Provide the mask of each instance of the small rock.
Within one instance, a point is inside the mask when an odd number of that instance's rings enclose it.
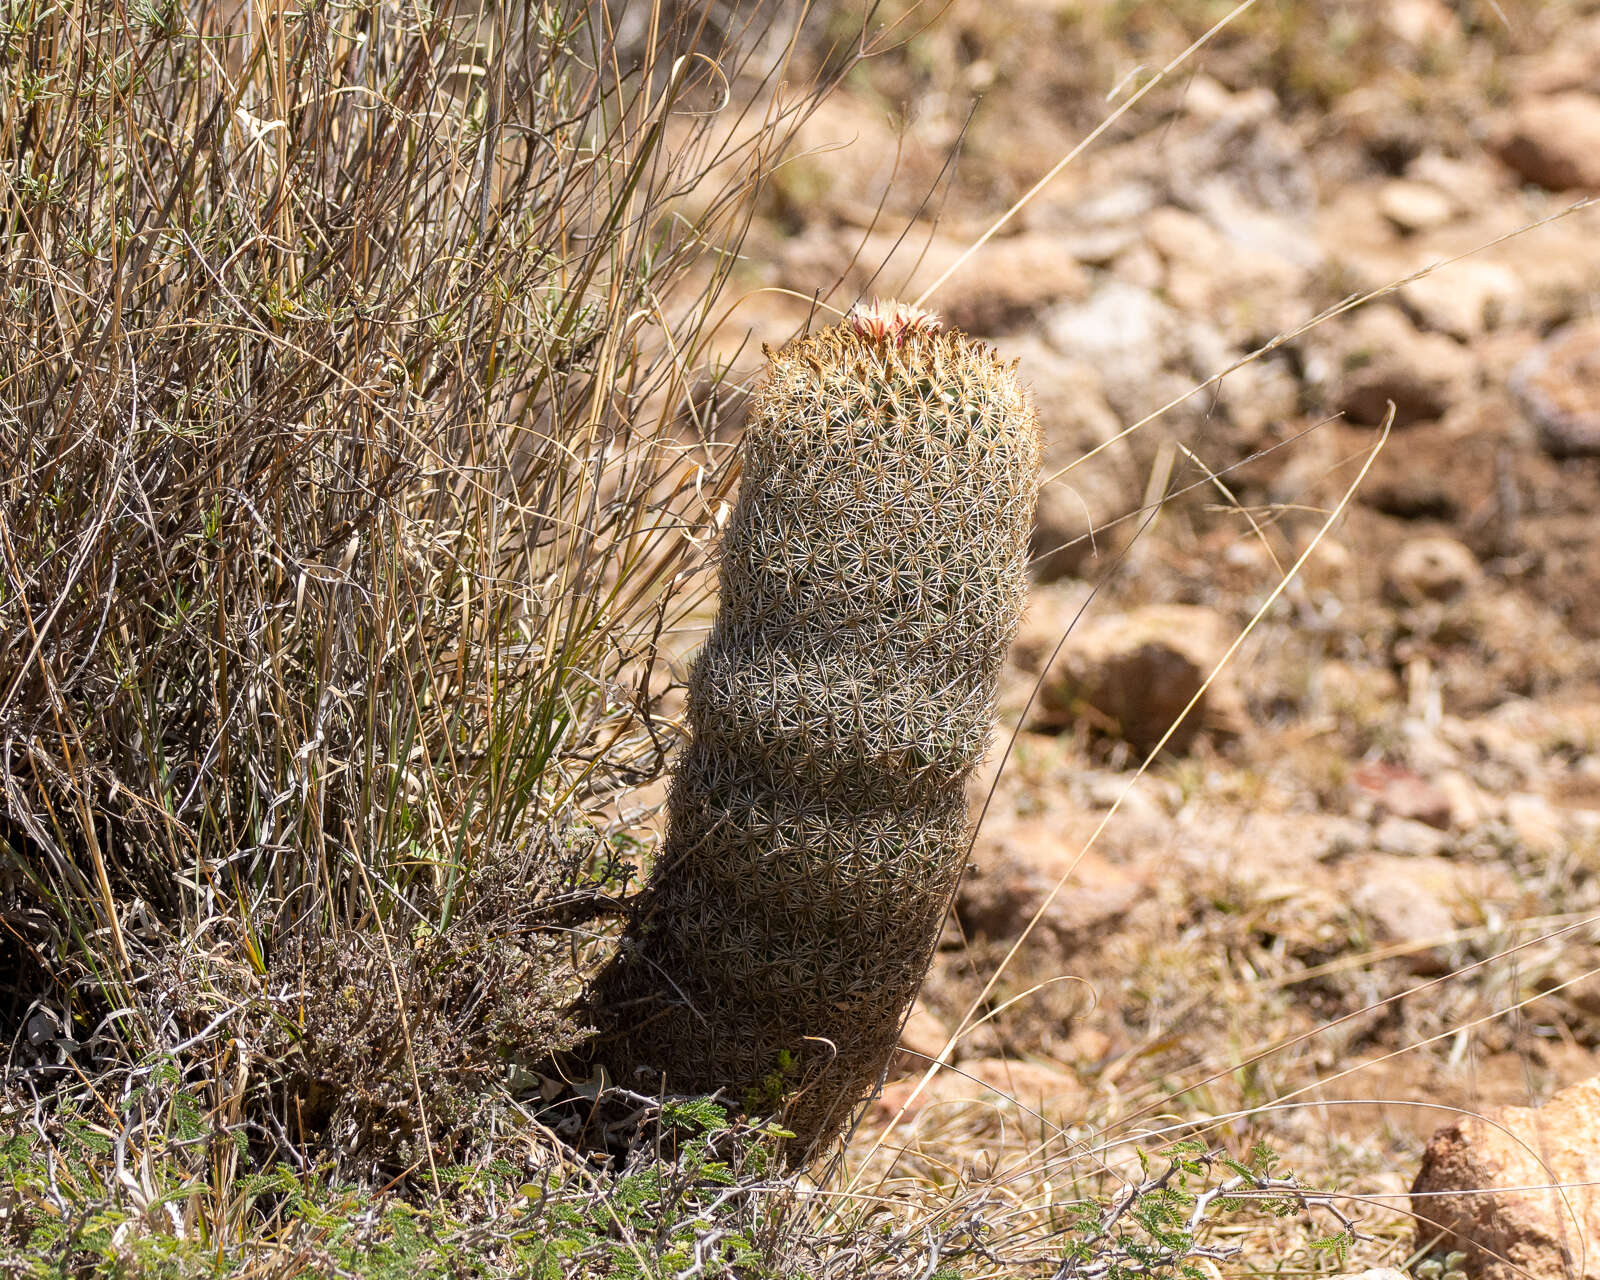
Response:
[[[1430,184],[1407,179],[1396,179],[1385,184],[1378,195],[1379,207],[1384,216],[1403,232],[1412,233],[1433,229],[1450,221],[1457,213],[1454,201],[1445,193]]]
[[[1534,424],[1546,451],[1557,457],[1600,456],[1600,321],[1585,321],[1562,330],[1531,352],[1514,370],[1510,380],[1511,389]]]
[[[1119,484],[1106,466],[1095,466],[1096,458],[1064,477],[1041,487],[1038,495],[1030,544],[1030,570],[1036,581],[1051,582],[1083,572],[1087,564],[1123,546],[1128,531],[1111,524],[1130,508]]]
[[[1152,211],[1142,223],[1147,243],[1170,265],[1196,265],[1209,263],[1215,269],[1225,251],[1225,243],[1222,236],[1203,217],[1169,205],[1165,205]]]
[[[1520,844],[1530,852],[1540,856],[1550,857],[1563,852],[1569,843],[1557,810],[1540,796],[1525,792],[1509,795],[1505,802],[1505,818]]]
[[[1125,226],[1135,224],[1155,207],[1160,195],[1152,184],[1137,179],[1111,185],[1076,201],[1072,207],[1073,220],[1080,225],[1095,226]]]
[[[1087,1100],[1086,1092],[1076,1078],[1064,1070],[1046,1064],[985,1057],[941,1070],[918,1092],[922,1072],[887,1084],[870,1108],[869,1119],[885,1124],[905,1107],[902,1123],[926,1116],[929,1122],[951,1117],[977,1103],[991,1107],[1009,1102],[1054,1121],[1071,1121],[1080,1118]]]
[[[1600,1198],[1600,1076],[1566,1088],[1539,1108],[1501,1107],[1465,1117],[1438,1131],[1428,1144],[1411,1195],[1420,1238],[1431,1239],[1441,1230],[1447,1233],[1438,1250],[1466,1252],[1465,1270],[1477,1280],[1600,1280]]]
[[[1117,280],[1099,287],[1086,302],[1057,308],[1045,317],[1044,332],[1049,344],[1063,354],[1096,366],[1107,388],[1146,380],[1164,364],[1164,353],[1176,345],[1182,326],[1181,318],[1148,289]]]
[[[1116,1042],[1110,1034],[1100,1028],[1075,1024],[1065,1040],[1061,1042],[1055,1055],[1062,1061],[1078,1065],[1079,1069],[1094,1068],[1106,1062],[1113,1054]],[[1595,986],[1600,992],[1600,980]]]
[[[1058,725],[1085,720],[1092,729],[1125,740],[1142,752],[1152,750],[1207,679],[1233,638],[1232,628],[1219,612],[1199,606],[1162,605],[1140,608],[1120,616],[1091,621],[1072,632],[1040,689],[1040,722]],[[1217,681],[1173,733],[1166,746],[1175,752],[1185,751],[1206,726],[1238,731],[1244,723],[1244,706],[1232,684]]]
[[[1183,805],[1182,791],[1169,780],[1145,774],[1136,777],[1135,773],[1093,769],[1079,769],[1074,795],[1081,789],[1081,800],[1097,812],[1116,808],[1116,821],[1102,837],[1101,848],[1106,848],[1120,836],[1131,836],[1131,846],[1146,852],[1163,838],[1170,816]]]
[[[1308,216],[1316,205],[1316,182],[1311,159],[1301,139],[1284,119],[1280,102],[1269,89],[1258,87],[1218,98],[1210,105],[1202,128],[1164,152],[1162,173],[1174,202],[1206,215],[1217,226],[1240,227],[1252,220],[1249,214],[1287,215],[1291,222]]]
[[[1600,1018],[1600,971],[1596,971],[1597,954],[1591,950],[1575,955],[1564,953],[1556,963],[1548,979],[1552,988],[1560,987],[1554,996],[1589,1019]],[[1591,1021],[1590,1028],[1591,1036],[1593,1025]]]
[[[1369,923],[1372,941],[1380,945],[1408,944],[1444,938],[1458,927],[1452,906],[1463,898],[1462,886],[1453,864],[1442,858],[1367,854],[1352,860],[1342,869],[1348,878],[1350,905]],[[1399,961],[1414,974],[1431,975],[1446,972],[1452,963],[1447,947],[1441,944],[1406,951]]]
[[[1370,829],[1367,824],[1356,819],[1342,816],[1327,816],[1317,826],[1315,838],[1311,843],[1312,854],[1318,861],[1334,861],[1366,847],[1369,841]]]
[[[1395,701],[1401,696],[1400,682],[1392,671],[1375,665],[1330,659],[1320,664],[1314,675],[1316,704],[1339,719],[1360,724],[1369,724],[1390,719]]]
[[[1439,877],[1418,876],[1418,866],[1410,858],[1378,857],[1367,855],[1350,864],[1350,874],[1355,883],[1350,900],[1357,910],[1372,920],[1378,940],[1386,944],[1448,935],[1456,928],[1453,914],[1439,892],[1447,887],[1435,882]]]
[[[1235,361],[1239,353],[1209,315],[1184,314],[1149,288],[1118,278],[1107,278],[1085,302],[1068,302],[1045,312],[1040,328],[1048,345],[1063,356],[1092,366],[1099,376],[1102,392],[1111,409],[1129,424],[1163,408],[1167,431],[1176,423],[1206,419],[1216,407],[1216,396],[1201,383]],[[1148,433],[1142,433],[1132,441],[1154,450]],[[1149,260],[1159,267],[1160,259],[1151,251]],[[1147,472],[1150,457],[1142,459]]]
[[[1448,798],[1450,809],[1450,826],[1460,830],[1470,830],[1495,817],[1497,813],[1496,807],[1482,789],[1466,774],[1458,770],[1449,770],[1440,774],[1436,781],[1437,788]]]
[[[1081,583],[1053,583],[1030,591],[1020,627],[1008,655],[1009,663],[1027,682],[1030,690],[1059,646],[1064,648],[1068,634],[1082,624],[1082,614],[1092,597],[1090,588]]]
[[[1408,714],[1397,725],[1402,744],[1401,748],[1414,769],[1426,776],[1431,776],[1460,764],[1459,754],[1438,731],[1438,726],[1427,717]]]
[[[26,1023],[26,1033],[30,1046],[37,1048],[58,1036],[61,1030],[60,1023],[52,1011],[41,1009],[33,1013]]]
[[[1506,176],[1503,169],[1491,158],[1477,151],[1462,157],[1447,156],[1439,150],[1429,149],[1420,154],[1407,166],[1406,175],[1408,179],[1448,193],[1461,210],[1479,209],[1502,192],[1506,185]]]
[[[1520,61],[1513,82],[1519,97],[1525,95],[1551,94],[1569,90],[1584,90],[1600,94],[1600,15],[1591,13],[1587,18],[1574,17],[1561,25],[1561,37],[1532,58]]]
[[[1159,255],[1146,243],[1140,241],[1132,244],[1108,264],[1109,273],[1117,279],[1142,289],[1158,290],[1164,285],[1166,278],[1165,266]]]
[[[1469,392],[1476,383],[1477,367],[1472,355],[1455,341],[1441,334],[1419,332],[1399,308],[1385,304],[1367,306],[1356,314],[1340,341],[1336,398],[1348,417],[1357,424],[1376,425],[1385,421],[1389,401],[1395,404],[1396,427],[1437,419]]]
[[[1032,317],[1036,312],[1063,299],[1082,298],[1088,293],[1088,276],[1083,267],[1046,234],[1026,233],[991,241],[956,273],[942,291],[941,306],[949,325],[977,334],[998,333]]]
[[[1530,98],[1519,105],[1495,142],[1495,150],[1503,162],[1528,181],[1551,190],[1600,190],[1600,95],[1575,91]]]
[[[985,1090],[1006,1098],[1029,1110],[1048,1116],[1061,1116],[1065,1110],[1076,1111],[1084,1100],[1084,1091],[1075,1078],[1063,1069],[1049,1064],[996,1058],[989,1058],[962,1065],[962,1069]]]
[[[1355,588],[1358,562],[1348,545],[1333,537],[1325,537],[1317,545],[1314,552],[1301,571],[1301,580],[1313,592],[1332,596],[1342,601],[1349,599]],[[1281,472],[1279,479],[1273,483],[1269,491],[1275,496],[1289,489]]]
[[[1029,386],[1040,417],[1046,455],[1046,474],[1051,474],[1093,448],[1104,444],[1119,433],[1124,425],[1105,400],[1101,372],[1095,363],[1063,355],[1032,334],[1020,334],[1006,343],[1007,356],[1017,361],[1019,377]],[[1120,459],[1126,457],[1123,446],[1113,446],[1101,452]]]
[[[1061,233],[1059,240],[1061,250],[1087,267],[1105,268],[1139,241],[1139,232],[1136,225],[1123,225],[1094,226],[1081,230],[1071,230]]]
[[[1449,845],[1449,835],[1419,820],[1391,815],[1382,819],[1374,831],[1373,842],[1375,847],[1385,853],[1406,857],[1428,857],[1440,855]]]
[[[974,861],[958,892],[956,914],[968,936],[1008,939],[1017,937],[1036,915],[1041,915],[1035,933],[1055,942],[1064,953],[1074,951],[1116,924],[1149,890],[1139,875],[1084,847],[1098,825],[1091,815],[1079,815],[1076,821],[1025,821],[997,831],[982,831],[973,852]]]
[[[1429,536],[1407,540],[1396,552],[1385,573],[1385,585],[1390,596],[1399,604],[1414,604],[1424,600],[1444,601],[1459,597],[1478,581],[1481,574],[1476,559],[1465,545],[1449,537]]]
[[[1518,275],[1502,263],[1468,260],[1447,265],[1405,285],[1400,296],[1424,329],[1446,334],[1464,341],[1478,338],[1489,331],[1513,325],[1523,316],[1525,287]]]
[[[1144,222],[1145,239],[1166,264],[1164,297],[1182,313],[1205,316],[1232,341],[1248,344],[1264,330],[1290,326],[1295,319],[1309,272],[1304,263],[1284,256],[1267,247],[1248,242],[1230,228],[1227,234],[1196,214],[1168,205],[1153,211]],[[1208,374],[1225,365],[1211,364],[1203,371]]]
[[[1384,20],[1390,31],[1410,45],[1421,48],[1450,44],[1460,39],[1462,32],[1460,20],[1444,0],[1390,0]],[[1393,1269],[1384,1268],[1366,1274],[1376,1280]]]
[[[1380,762],[1370,762],[1362,765],[1353,772],[1351,779],[1356,786],[1372,797],[1376,808],[1388,815],[1421,822],[1430,827],[1442,830],[1449,828],[1452,813],[1450,800],[1447,794],[1414,771]]]

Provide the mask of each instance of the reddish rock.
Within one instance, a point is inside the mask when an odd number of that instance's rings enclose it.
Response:
[[[1600,1280],[1600,1189],[1593,1184],[1600,1182],[1600,1076],[1569,1087],[1540,1108],[1509,1107],[1488,1109],[1482,1117],[1468,1116],[1437,1132],[1429,1143],[1412,1191],[1412,1209],[1421,1239],[1431,1239],[1442,1229],[1446,1234],[1437,1251],[1463,1250],[1468,1256],[1464,1269],[1476,1280]]]
[[[1528,181],[1552,190],[1584,189],[1600,191],[1600,95],[1576,90],[1528,99],[1518,106],[1495,142],[1495,149],[1503,162]]]
[[[1446,830],[1451,826],[1452,810],[1451,799],[1445,792],[1414,771],[1386,763],[1374,761],[1361,764],[1351,773],[1351,783],[1362,793],[1372,798],[1376,808],[1384,814],[1425,823],[1431,827]]]
[[[1091,815],[1023,822],[998,830],[982,832],[974,851],[974,863],[959,889],[956,912],[967,935],[1014,939],[1041,908],[1044,912],[1033,936],[1056,942],[1065,952],[1075,949],[1120,921],[1123,915],[1149,891],[1141,876],[1084,847],[1098,823]],[[1044,905],[1059,882],[1062,889]]]

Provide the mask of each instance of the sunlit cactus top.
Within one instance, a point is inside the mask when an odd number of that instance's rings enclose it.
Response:
[[[875,298],[871,303],[858,303],[846,316],[845,325],[857,335],[879,341],[900,342],[910,335],[934,333],[942,329],[942,322],[936,314],[905,303]]]

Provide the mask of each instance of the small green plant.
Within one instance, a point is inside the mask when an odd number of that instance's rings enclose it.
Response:
[[[1441,1256],[1431,1256],[1416,1264],[1412,1271],[1417,1280],[1468,1280],[1468,1274],[1464,1268],[1468,1256],[1465,1251],[1453,1250]]]
[[[1196,1142],[1181,1142],[1165,1150],[1166,1168],[1153,1173],[1151,1158],[1141,1150],[1138,1157],[1144,1176],[1107,1200],[1086,1200],[1070,1205],[1056,1280],[1145,1280],[1160,1275],[1205,1280],[1201,1261],[1223,1262],[1239,1256],[1241,1246],[1211,1243],[1208,1235],[1222,1217],[1252,1210],[1283,1218],[1318,1207],[1336,1219],[1338,1231],[1310,1242],[1313,1249],[1333,1253],[1342,1265],[1351,1244],[1360,1237],[1355,1224],[1329,1196],[1306,1191],[1292,1174],[1276,1172],[1276,1155],[1259,1143],[1246,1163]]]
[[[694,1268],[704,1276],[775,1277],[767,1185],[775,1136],[763,1129],[734,1126],[717,1104],[699,1100],[662,1107],[657,1120],[674,1138],[674,1151],[610,1176],[577,1170],[534,1178],[507,1161],[439,1169],[446,1195],[426,1206],[337,1177],[328,1164],[298,1171],[284,1163],[238,1178],[228,1190],[240,1219],[253,1227],[247,1236],[210,1234],[192,1212],[207,1192],[196,1172],[207,1152],[204,1135],[173,1133],[139,1159],[133,1177],[113,1173],[114,1143],[86,1119],[61,1117],[50,1124],[48,1143],[19,1132],[0,1143],[0,1273],[23,1280],[62,1280],[87,1274],[196,1280],[254,1275],[263,1257],[279,1258],[283,1274],[341,1275],[368,1280],[484,1280],[508,1274],[535,1280],[594,1275],[661,1280]]]

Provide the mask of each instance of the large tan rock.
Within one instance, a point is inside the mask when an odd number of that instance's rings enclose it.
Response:
[[[1593,1184],[1600,1181],[1600,1076],[1565,1089],[1540,1108],[1509,1107],[1489,1109],[1480,1117],[1467,1117],[1437,1132],[1427,1146],[1421,1170],[1412,1188],[1412,1209],[1421,1239],[1431,1239],[1440,1229],[1447,1233],[1438,1251],[1463,1250],[1469,1255],[1464,1269],[1476,1280],[1600,1280],[1600,1189]],[[1527,1188],[1548,1188],[1563,1183],[1565,1190]]]
[[[990,239],[941,286],[933,305],[948,326],[975,334],[991,336],[1028,323],[1037,311],[1065,300],[1080,299],[1087,294],[1089,278],[1083,266],[1049,235],[1032,231]],[[845,286],[855,292],[914,298],[967,253],[972,237],[949,235],[921,223],[906,232],[878,232],[864,237],[846,232],[836,237],[833,262],[850,263]],[[813,286],[829,271],[838,273],[836,264],[812,276]]]
[[[1227,650],[1235,633],[1232,624],[1217,611],[1200,606],[1152,605],[1115,616],[1086,620],[1074,629],[1044,679],[1037,706],[1039,723],[1060,726],[1083,720],[1094,730],[1125,740],[1142,753],[1152,749],[1198,691]],[[1204,727],[1238,733],[1246,725],[1242,700],[1224,672],[1169,739],[1167,748],[1182,753]]]
[[[1473,392],[1478,372],[1473,356],[1461,344],[1441,333],[1421,332],[1397,306],[1381,303],[1361,308],[1336,335],[1334,357],[1340,370],[1335,380],[1334,399],[1353,423],[1376,426],[1386,419],[1389,403],[1394,403],[1396,427],[1435,420]]]
[[[1065,952],[1073,951],[1117,925],[1125,914],[1150,891],[1141,875],[1085,847],[1098,824],[1092,815],[1084,814],[1039,821],[1022,821],[994,830],[981,831],[957,898],[957,915],[969,937],[1015,938],[1036,914],[1042,912],[1034,937],[1056,943]]]
[[[1552,190],[1580,189],[1600,190],[1600,95],[1579,91],[1569,91],[1529,99],[1518,105],[1494,145],[1502,161],[1528,181]]]

